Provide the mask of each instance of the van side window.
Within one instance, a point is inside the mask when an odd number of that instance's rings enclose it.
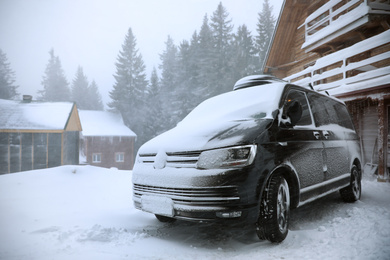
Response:
[[[302,108],[302,114],[301,118],[296,125],[300,126],[304,126],[311,125],[312,123],[310,112],[305,92],[294,90],[290,90],[286,98],[285,104],[286,102],[286,104],[293,101],[297,101],[301,104]]]
[[[329,125],[330,123],[330,116],[325,108],[325,104],[327,100],[327,99],[319,95],[314,94],[309,92],[308,97],[313,115],[315,121],[317,126]]]
[[[354,126],[350,115],[346,107],[346,106],[343,105],[339,103],[335,102],[335,103],[334,107],[337,114],[338,122],[339,125],[346,128],[353,130],[354,130]]]
[[[339,125],[346,128],[350,129],[354,129],[353,125],[346,107],[340,103],[336,101],[326,97],[312,93],[309,93],[308,96],[313,115],[316,122],[317,126],[321,126],[333,124]]]

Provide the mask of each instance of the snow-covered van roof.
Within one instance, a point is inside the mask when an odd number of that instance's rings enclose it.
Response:
[[[58,130],[81,131],[81,126],[79,120],[75,103],[67,102],[39,102],[33,101],[29,102],[6,100],[0,99],[0,130],[6,131],[33,130]]]
[[[132,136],[136,137],[136,134],[124,124],[123,120],[121,115],[116,113],[104,111],[80,110],[79,114],[83,130],[82,132],[83,136]]]

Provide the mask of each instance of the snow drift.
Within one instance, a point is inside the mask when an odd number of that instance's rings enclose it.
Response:
[[[86,166],[62,166],[62,167],[9,174],[0,176],[0,259],[169,259],[356,259],[390,259],[390,184],[377,182],[366,176],[362,183],[363,189],[361,201],[346,205],[336,193],[292,211],[290,233],[284,242],[277,244],[258,240],[253,228],[233,227],[178,221],[173,224],[163,224],[158,222],[153,215],[135,210],[132,205],[131,171],[124,171]]]

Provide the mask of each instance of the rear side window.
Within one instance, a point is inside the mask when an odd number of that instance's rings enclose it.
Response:
[[[285,104],[286,102],[286,104],[293,101],[297,101],[301,104],[302,108],[302,114],[301,118],[297,123],[298,126],[307,126],[312,124],[312,121],[308,104],[307,100],[306,95],[304,92],[295,90],[290,90],[286,98]]]
[[[342,104],[336,101],[326,97],[312,93],[309,93],[308,96],[310,104],[317,127],[334,124],[353,130],[354,128],[349,114],[346,107]]]
[[[351,118],[346,106],[343,105],[339,103],[335,102],[334,108],[335,108],[339,124],[339,125],[349,129],[354,130],[354,126]]]

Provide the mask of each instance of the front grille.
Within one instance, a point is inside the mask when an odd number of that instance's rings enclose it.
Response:
[[[167,153],[166,156],[166,167],[185,168],[195,168],[199,158],[201,152],[181,152],[177,153]],[[139,155],[139,159],[142,163],[149,164],[153,164],[155,161],[157,155],[156,153],[153,153],[149,154],[141,154]]]
[[[139,198],[143,195],[159,195],[170,198],[176,203],[187,205],[200,205],[204,206],[211,205],[222,205],[234,202],[238,202],[240,198],[238,194],[237,188],[232,186],[220,187],[196,188],[168,188],[135,184],[134,185],[134,197]]]

